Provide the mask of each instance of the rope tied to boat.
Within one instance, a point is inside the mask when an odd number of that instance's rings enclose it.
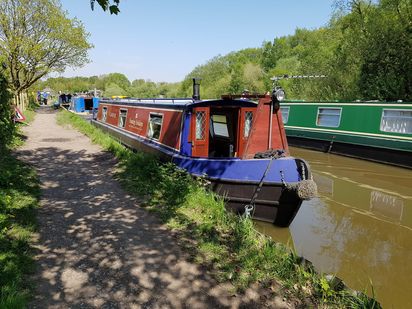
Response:
[[[249,218],[252,217],[254,210],[255,206],[253,203],[253,205],[251,204],[247,204],[249,205],[245,205],[244,210],[244,216],[245,218]]]
[[[270,157],[269,163],[268,164],[256,189],[249,204],[244,205],[244,217],[248,218],[253,216],[255,209],[255,202],[262,188],[264,180],[270,168],[273,161],[273,160],[278,158],[279,150],[275,150]],[[256,155],[260,154],[269,153],[270,151],[269,152],[259,153],[258,152],[255,156],[256,159]]]

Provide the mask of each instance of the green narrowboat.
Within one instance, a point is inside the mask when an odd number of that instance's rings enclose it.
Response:
[[[316,102],[288,101],[282,103],[281,108],[283,120],[289,144],[294,146],[318,150],[405,167],[412,168],[412,103],[394,102]]]

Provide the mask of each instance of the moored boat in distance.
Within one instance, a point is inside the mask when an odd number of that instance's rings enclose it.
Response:
[[[92,123],[115,137],[124,144],[132,148],[154,153],[162,159],[171,161],[195,176],[203,176],[210,181],[214,191],[225,199],[227,206],[239,213],[247,212],[257,219],[271,222],[279,226],[289,226],[300,207],[303,199],[308,199],[316,194],[316,186],[313,182],[309,166],[304,160],[289,156],[288,146],[279,108],[279,103],[284,97],[283,89],[275,88],[271,94],[257,95],[244,94],[223,96],[219,99],[207,100],[200,100],[199,85],[194,78],[193,98],[153,99],[121,98],[117,99],[101,99],[96,119]]]
[[[358,102],[319,102],[291,101],[282,103],[281,109],[287,137],[290,145],[344,155],[408,168],[412,168],[412,103],[394,102],[376,102],[372,101]]]

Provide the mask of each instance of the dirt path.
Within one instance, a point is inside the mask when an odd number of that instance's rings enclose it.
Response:
[[[29,308],[239,308],[250,308],[261,307],[258,293],[251,292],[243,296],[233,297],[226,285],[219,285],[197,265],[187,262],[188,255],[180,250],[173,235],[154,217],[138,207],[138,202],[126,194],[112,177],[112,167],[114,163],[112,156],[91,143],[88,138],[74,130],[62,128],[55,123],[55,113],[44,109],[38,113],[34,122],[25,130],[29,140],[19,152],[19,156],[36,167],[40,178],[42,190],[41,207],[38,213],[39,229],[39,239],[36,246],[37,252],[36,258],[38,266],[35,277],[36,295]]]

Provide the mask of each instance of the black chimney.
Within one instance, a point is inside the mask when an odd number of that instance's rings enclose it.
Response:
[[[193,78],[193,94],[192,98],[195,100],[200,100],[200,84],[201,78]]]

